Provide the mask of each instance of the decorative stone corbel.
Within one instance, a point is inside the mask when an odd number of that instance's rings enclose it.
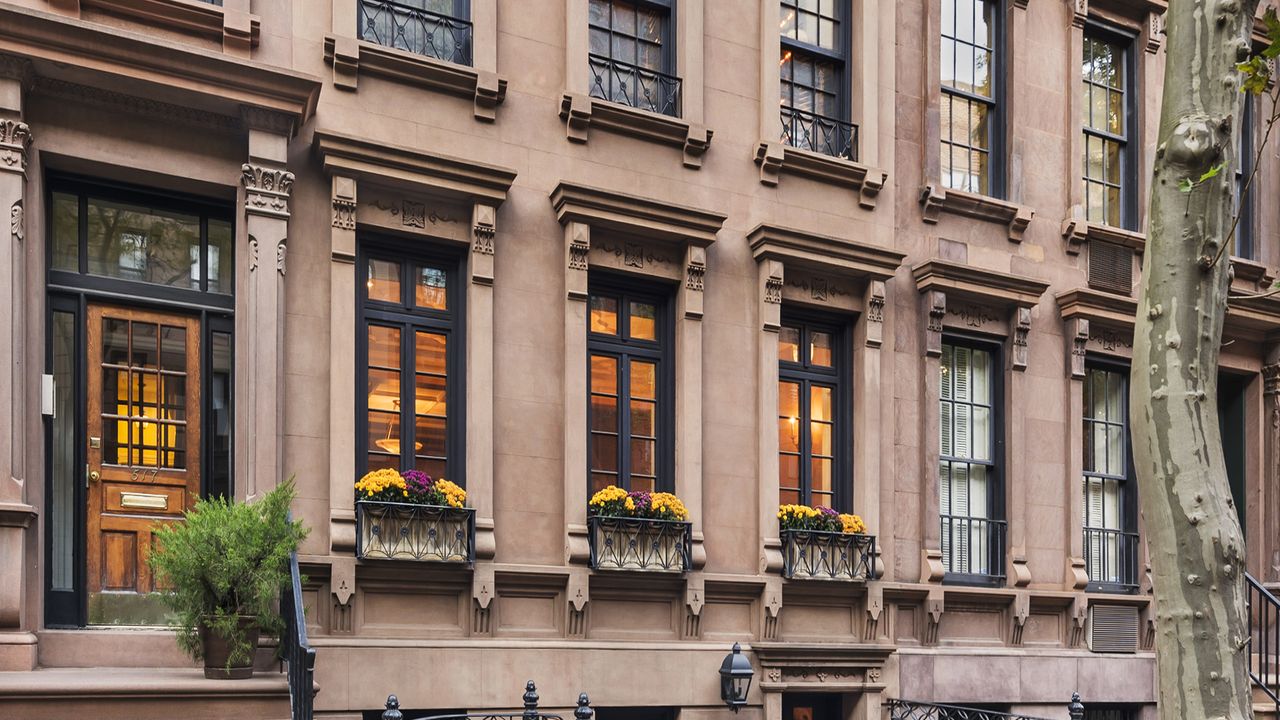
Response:
[[[481,70],[477,72],[475,92],[473,101],[474,105],[473,115],[478,120],[489,122],[495,121],[497,106],[502,103],[505,97],[505,83],[495,72]]]
[[[295,175],[285,169],[249,163],[242,165],[242,181],[246,190],[245,208],[249,214],[256,214],[285,219],[289,217],[289,199]]]
[[[1035,214],[1033,210],[1027,206],[1019,205],[1014,216],[1009,222],[1008,231],[1009,231],[1008,238],[1011,242],[1022,243],[1025,232]]]
[[[923,645],[937,645],[940,623],[945,604],[943,590],[939,586],[930,589],[925,602],[926,621],[925,634]]]
[[[482,284],[492,285],[494,278],[494,264],[496,225],[496,207],[477,202],[473,207],[471,253],[471,281]]]
[[[877,638],[878,625],[883,609],[883,590],[879,583],[868,583],[865,601],[866,616],[864,632],[864,641],[869,642],[875,642]]]
[[[867,347],[878,348],[883,344],[883,334],[884,310],[886,299],[886,289],[884,281],[878,280],[871,280],[867,285],[864,295],[865,319],[865,343]]]
[[[495,572],[492,564],[484,563],[476,566],[473,572],[472,581],[473,612],[471,634],[475,636],[486,636],[491,634],[491,604],[495,595]]]
[[[8,171],[24,174],[27,162],[27,149],[31,141],[32,137],[29,125],[24,122],[8,118],[0,119],[0,171]]]
[[[1010,565],[1010,577],[1015,587],[1025,587],[1030,584],[1032,577],[1028,566],[1027,559],[1024,554],[1015,553],[1012,558]]]
[[[693,245],[688,245],[685,252],[684,265],[685,280],[684,285],[684,300],[683,304],[685,317],[699,320],[703,315],[704,278],[706,270],[706,252],[705,248]]]
[[[357,205],[356,190],[356,182],[351,178],[336,175],[333,179],[331,197],[333,214],[332,221],[332,227],[343,230],[355,230]],[[344,260],[348,254],[345,248],[340,251],[335,249],[334,253],[334,259],[339,259],[339,252]],[[354,260],[354,246],[349,252],[352,263]]]
[[[1085,362],[1087,352],[1086,348],[1089,335],[1089,320],[1085,318],[1072,318],[1067,321],[1066,330],[1069,375],[1071,379],[1082,380],[1087,376]]]
[[[351,601],[355,591],[355,571],[356,561],[353,556],[341,555],[332,557],[330,569],[330,587],[333,600],[333,610],[332,631],[336,634],[349,634],[353,632],[352,613],[353,607]]]
[[[589,575],[584,572],[572,572],[568,577],[566,593],[568,616],[567,632],[569,637],[578,638],[585,637],[586,629],[586,613],[589,602]]]
[[[591,99],[587,96],[574,93],[564,93],[561,103],[560,116],[566,123],[567,139],[572,142],[581,143],[586,143],[588,139],[591,120]]]
[[[920,201],[922,205],[923,221],[931,224],[935,224],[939,221],[945,199],[945,191],[938,188],[932,184],[927,184],[921,190],[920,197]]]
[[[713,131],[701,124],[690,124],[682,147],[684,168],[699,169],[702,165],[702,157],[710,147]]]
[[[700,635],[700,614],[705,602],[705,583],[700,573],[692,573],[685,579],[685,591],[684,604],[686,609],[683,639],[698,639]]]
[[[1083,28],[1087,20],[1089,11],[1089,0],[1072,0],[1072,25],[1076,28]]]
[[[1145,48],[1148,53],[1157,53],[1161,46],[1162,42],[1161,36],[1164,34],[1164,14],[1159,12],[1151,11],[1147,16],[1145,39]]]
[[[355,91],[358,86],[359,62],[359,45],[357,39],[350,37],[336,36],[333,40],[333,48],[331,60],[334,86],[339,89]]]
[[[764,629],[763,634],[765,640],[777,640],[780,615],[783,605],[782,582],[781,577],[767,577],[765,583],[762,599],[762,603],[764,611]]]
[[[936,290],[930,290],[922,295],[924,306],[925,316],[923,325],[925,329],[924,345],[926,357],[941,357],[944,322],[946,311],[946,293]]]
[[[1012,646],[1022,646],[1023,642],[1023,636],[1026,622],[1029,616],[1030,596],[1028,592],[1019,592],[1015,594],[1011,613],[1013,621],[1011,639]]]
[[[1088,598],[1080,594],[1073,600],[1069,612],[1069,647],[1078,648],[1084,642],[1088,613]]]
[[[1032,318],[1032,310],[1028,307],[1015,307],[1011,313],[1010,324],[1012,332],[1012,343],[1011,366],[1014,371],[1025,371],[1029,360],[1029,352],[1028,341]]]
[[[257,45],[260,32],[260,20],[247,12],[228,8],[224,8],[223,13],[222,42],[224,52],[243,58],[250,58],[253,48]]]
[[[859,206],[864,209],[871,210],[875,209],[879,192],[884,186],[887,180],[887,172],[874,168],[869,168],[859,190]]]
[[[590,226],[584,223],[570,221],[565,226],[566,262],[567,271],[566,276],[568,298],[585,300],[588,294],[587,285],[588,255],[590,247]]]
[[[1084,559],[1080,557],[1069,557],[1067,561],[1067,566],[1068,576],[1073,590],[1083,590],[1088,584],[1088,573]]]
[[[1065,252],[1069,255],[1079,255],[1088,239],[1088,222],[1077,218],[1065,219],[1062,226],[1062,234]]]
[[[761,142],[756,149],[755,160],[760,169],[760,183],[769,186],[777,186],[781,169],[784,161],[784,149],[780,142]]]

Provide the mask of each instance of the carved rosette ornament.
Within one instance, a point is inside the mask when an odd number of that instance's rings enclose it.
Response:
[[[289,215],[289,198],[295,177],[293,173],[283,169],[245,163],[242,167],[242,181],[246,190],[246,213],[287,219]]]
[[[31,141],[31,134],[29,126],[25,123],[14,119],[0,119],[0,170],[21,173],[25,173],[27,158],[27,148]]]

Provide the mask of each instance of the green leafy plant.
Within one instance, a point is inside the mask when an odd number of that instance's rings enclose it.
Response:
[[[156,545],[148,560],[158,583],[169,590],[164,595],[165,603],[175,612],[179,646],[198,661],[204,655],[199,636],[201,625],[228,640],[231,650],[228,666],[249,662],[254,651],[239,620],[241,616],[253,616],[264,633],[278,635],[283,629],[283,621],[276,607],[276,595],[289,577],[289,558],[309,532],[298,522],[289,521],[289,509],[296,492],[291,478],[251,503],[232,503],[223,498],[199,499],[194,508],[185,514],[185,521],[166,525],[155,530]]]

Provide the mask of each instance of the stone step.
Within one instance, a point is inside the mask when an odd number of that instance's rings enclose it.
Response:
[[[196,668],[200,666],[178,647],[175,631],[160,628],[92,627],[79,629],[40,631],[38,643],[38,663],[40,668],[77,668],[100,667],[125,668]],[[274,639],[263,639],[254,664],[261,671],[278,671],[278,663],[274,661]]]
[[[290,720],[289,694],[286,676],[278,672],[260,673],[247,680],[208,680],[198,668],[140,667],[44,668],[27,672],[0,672],[0,717],[28,720],[62,720],[66,718],[83,717],[99,720],[141,720],[179,718],[183,720]]]

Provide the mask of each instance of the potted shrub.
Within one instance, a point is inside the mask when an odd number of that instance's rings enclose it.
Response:
[[[634,570],[670,572],[685,572],[691,568],[691,540],[687,509],[676,495],[664,492],[630,492],[611,485],[595,493],[588,502],[589,541],[592,568],[599,569]]]
[[[159,586],[168,590],[163,599],[174,612],[179,645],[195,659],[203,659],[206,678],[246,678],[252,676],[254,655],[260,633],[278,635],[284,627],[276,602],[279,591],[290,578],[289,559],[307,533],[300,522],[290,521],[289,510],[295,491],[291,480],[284,482],[254,502],[232,503],[223,498],[199,499],[193,509],[185,513],[185,521],[165,525],[155,530],[155,546],[148,560]]]
[[[435,479],[423,472],[411,470],[402,473],[390,468],[368,472],[354,485],[357,515],[357,556],[363,558],[468,563],[474,563],[474,510],[466,507],[466,492],[458,485],[443,478]]]
[[[865,524],[859,516],[852,514],[842,514],[829,507],[786,504],[779,507],[778,516],[783,545],[784,575],[789,578],[804,579],[864,580],[874,576],[875,548],[875,537],[866,534]]]

